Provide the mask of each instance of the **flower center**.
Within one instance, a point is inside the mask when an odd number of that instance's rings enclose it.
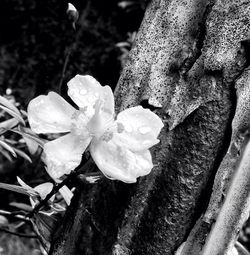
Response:
[[[113,133],[122,133],[124,130],[124,124],[114,121],[113,115],[108,112],[103,107],[103,101],[99,98],[94,105],[94,112],[90,118],[86,113],[86,109],[82,109],[74,113],[71,118],[72,119],[71,130],[72,133],[83,138],[93,137],[101,140],[106,142],[110,141],[113,137]]]
[[[95,110],[93,117],[92,117],[87,125],[88,131],[89,129],[90,134],[98,139],[100,138],[102,139],[103,137],[106,141],[110,136],[112,139],[112,128],[114,125],[114,121],[113,116],[109,113],[104,110],[106,109],[103,109],[103,104],[102,100],[99,99],[95,104],[94,108]]]
[[[89,130],[87,129],[87,125],[89,121],[88,117],[86,117],[86,115],[80,111],[76,111],[72,116],[71,118],[72,120],[71,128],[71,132],[76,135],[83,137],[81,138],[86,138],[90,136]]]

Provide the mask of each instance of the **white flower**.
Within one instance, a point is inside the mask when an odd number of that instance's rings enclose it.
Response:
[[[50,92],[47,96],[39,96],[31,101],[28,107],[28,118],[32,130],[37,133],[68,133],[61,137],[45,144],[44,149],[46,157],[47,170],[53,179],[59,179],[63,174],[68,174],[80,164],[82,155],[89,144],[90,150],[93,159],[98,167],[108,178],[120,180],[129,183],[136,182],[136,177],[147,175],[153,167],[152,160],[149,148],[158,143],[157,137],[163,125],[161,119],[151,111],[140,106],[133,107],[120,112],[115,121],[114,116],[114,97],[110,86],[102,86],[92,77],[87,75],[85,76],[77,75],[68,82],[68,94],[74,102],[79,107],[79,111],[75,109],[60,96],[54,92]]]

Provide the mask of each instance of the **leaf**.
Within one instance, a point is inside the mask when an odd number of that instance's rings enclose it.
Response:
[[[136,4],[134,1],[122,1],[118,3],[118,6],[123,9],[130,7]]]
[[[21,112],[17,113],[11,109],[8,108],[2,105],[0,105],[1,110],[2,109],[18,120],[24,125],[25,125],[25,122],[22,117],[20,113]]]
[[[17,222],[13,224],[12,225],[13,228],[16,229],[17,229],[21,227],[25,224],[24,220],[23,222]]]
[[[22,194],[30,196],[32,195],[33,196],[39,196],[39,194],[35,191],[33,189],[33,192],[30,190],[26,188],[16,185],[4,183],[0,183],[0,188],[8,190]]]
[[[39,235],[45,240],[50,242],[53,234],[57,226],[58,222],[58,221],[62,219],[62,213],[55,212],[49,211],[45,212],[43,211],[39,211],[34,217],[34,222],[32,219],[32,224],[35,225],[35,229],[37,230]]]
[[[73,193],[65,184],[59,191],[62,196],[67,204],[68,205],[70,205],[71,200],[73,196]]]
[[[43,148],[44,144],[48,141],[47,140],[40,138],[33,132],[28,128],[20,127],[18,128],[20,129],[11,129],[11,131],[13,131],[15,133],[22,135],[24,139],[27,138],[32,140],[36,142]]]
[[[9,224],[8,219],[5,217],[1,215],[0,216],[0,227],[8,226]]]
[[[12,147],[6,143],[4,141],[0,140],[0,145],[5,149],[11,153],[14,157],[17,157],[16,153]]]
[[[28,115],[26,111],[22,110],[19,111],[26,117],[28,117]]]
[[[6,132],[5,131],[10,129],[16,126],[19,122],[16,118],[12,118],[10,119],[9,119],[0,123],[0,133]]]
[[[130,47],[130,44],[127,42],[118,42],[120,43],[116,43],[115,46],[120,48],[121,47]]]
[[[66,208],[61,205],[58,203],[54,203],[49,206],[55,211],[58,212],[62,212],[66,211]]]
[[[44,237],[42,229],[37,219],[36,220],[36,216],[34,216],[34,221],[32,218],[31,220],[32,226],[33,224],[33,229],[37,236],[38,236],[40,243],[41,241],[42,246],[46,252],[46,254],[49,252],[50,248],[50,244],[51,238],[49,238],[49,240]]]
[[[39,148],[39,143],[38,145],[37,141],[35,141],[25,136],[23,136],[23,138],[25,142],[30,154],[33,155],[35,155],[37,152]]]
[[[9,100],[2,96],[0,96],[0,104],[1,104],[6,107],[10,109],[15,112],[15,113],[20,115],[20,113],[18,109],[17,110],[16,106],[13,105]]]
[[[24,203],[12,202],[10,203],[9,204],[9,205],[25,211],[30,212],[34,209],[29,205]]]
[[[15,148],[13,148],[16,153],[17,154],[25,159],[31,163],[32,163],[32,160],[31,159],[26,153],[19,149]]]
[[[10,145],[10,146],[14,146],[15,145],[19,143],[15,140],[9,139],[5,137],[4,136],[4,141]]]
[[[246,249],[240,242],[236,241],[235,246],[236,249],[239,255],[250,255],[250,254]]]
[[[87,182],[92,184],[96,183],[103,177],[102,173],[87,173],[85,174],[79,174],[79,177],[82,181]]]
[[[1,149],[0,153],[5,157],[11,162],[13,162],[13,160],[8,151],[2,150]]]
[[[28,190],[33,190],[33,188],[25,183],[21,178],[17,176],[17,181],[20,185],[22,187],[27,189]]]
[[[34,190],[38,192],[41,198],[41,199],[45,199],[46,198],[48,194],[50,194],[53,189],[53,185],[54,187],[53,183],[49,182],[45,182],[45,183],[40,184],[35,187],[34,186]],[[53,195],[50,199],[50,201],[53,201],[54,200],[54,196]]]

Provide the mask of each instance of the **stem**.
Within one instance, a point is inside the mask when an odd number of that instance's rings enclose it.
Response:
[[[248,136],[245,148],[243,148],[243,152],[230,187],[224,203],[218,216],[215,224],[210,234],[204,247],[202,255],[215,255],[222,254],[229,255],[236,241],[239,232],[243,224],[249,215],[250,203],[250,142]]]
[[[32,211],[32,212],[28,214],[28,218],[29,216],[30,218],[39,211],[42,207],[46,205],[50,198],[60,190],[63,186],[67,184],[83,171],[89,170],[95,165],[93,162],[92,158],[90,158],[86,163],[85,165],[81,166],[81,165],[79,166],[73,171],[69,174],[67,178],[62,181],[61,183],[54,185],[52,191],[45,197],[46,198],[39,203],[38,203]]]
[[[68,48],[66,56],[64,63],[62,72],[59,85],[59,93],[62,93],[62,89],[63,81],[65,76],[66,70],[69,60],[73,47],[73,45],[72,45]]]
[[[75,39],[73,43],[69,46],[65,59],[64,64],[60,81],[59,86],[59,93],[62,93],[62,89],[64,77],[65,77],[66,69],[68,65],[70,56],[72,52],[76,49],[80,36],[82,35],[83,25],[82,25],[75,35]],[[90,1],[87,1],[86,7],[84,9],[80,16],[79,21],[80,24],[85,24],[85,22],[84,22],[88,13],[88,11],[90,7]],[[75,28],[74,31],[75,33]]]

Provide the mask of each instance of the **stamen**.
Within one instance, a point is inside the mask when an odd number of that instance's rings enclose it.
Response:
[[[112,128],[114,124],[114,120],[112,115],[108,114],[102,107],[103,107],[103,101],[100,99],[96,101],[94,108],[95,108],[95,112],[93,116],[88,124],[88,128],[90,133],[94,136],[98,138],[100,137],[100,138],[106,133],[110,133],[110,131]],[[109,138],[106,139],[110,140]]]
[[[123,124],[119,122],[117,122],[117,131],[118,133],[122,133],[125,129]]]
[[[106,132],[99,138],[103,141],[108,142],[113,138],[113,133],[111,132]]]
[[[90,136],[89,132],[87,128],[87,124],[89,121],[85,114],[80,111],[76,111],[72,116],[71,118],[72,120],[71,128],[71,132],[76,135],[78,135],[84,138],[85,136],[85,138],[89,136]]]

